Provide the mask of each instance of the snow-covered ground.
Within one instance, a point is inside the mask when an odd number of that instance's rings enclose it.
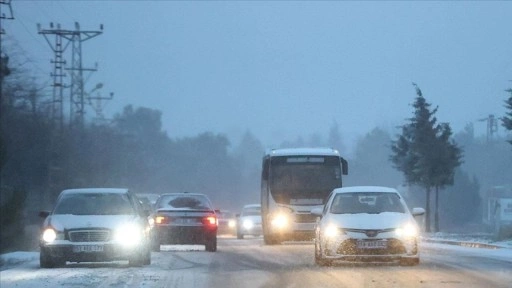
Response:
[[[472,251],[467,248],[473,248],[473,253],[485,254],[491,257],[512,259],[512,239],[501,241],[493,241],[491,235],[483,233],[469,234],[455,234],[438,232],[422,236],[422,240],[425,244],[452,244],[449,246],[444,246],[446,248],[443,249],[467,249],[464,251]],[[39,258],[39,252],[33,251],[26,252],[24,251],[18,251],[0,255],[0,270],[8,269],[8,267],[35,260]],[[201,250],[205,248],[200,245],[184,245],[180,246],[172,246],[174,251],[174,249],[180,249],[180,251],[188,251]],[[437,247],[443,247],[442,245],[438,245]],[[165,250],[165,245],[163,251]]]

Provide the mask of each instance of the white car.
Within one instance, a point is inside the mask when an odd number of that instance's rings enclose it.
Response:
[[[357,262],[381,262],[396,261],[403,265],[415,265],[419,263],[419,251],[418,246],[419,228],[414,218],[425,213],[424,208],[414,208],[411,213],[399,192],[393,188],[373,186],[355,186],[351,187],[338,188],[332,191],[324,208],[312,209],[312,213],[320,217],[315,230],[315,262],[320,266],[329,265],[334,261]]]
[[[237,239],[243,239],[245,235],[259,236],[262,235],[262,226],[261,205],[259,204],[249,204],[244,206],[237,220]]]
[[[97,262],[123,260],[128,260],[131,266],[149,265],[151,261],[148,215],[144,212],[140,203],[134,194],[127,189],[109,188],[84,188],[63,190],[60,194],[52,211],[41,211],[40,216],[45,218],[40,237],[40,267],[45,268],[64,266],[66,261],[75,262]]]

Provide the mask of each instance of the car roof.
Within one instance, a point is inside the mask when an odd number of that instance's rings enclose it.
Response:
[[[121,194],[125,194],[129,192],[129,189],[123,188],[78,188],[74,189],[66,189],[61,192],[61,194],[77,194],[96,193],[104,193]]]
[[[160,195],[160,197],[165,196],[203,196],[207,197],[207,195],[202,193],[195,193],[183,192],[179,192],[177,193],[165,193]]]
[[[340,155],[338,151],[334,149],[330,148],[327,148],[319,147],[317,148],[290,148],[272,149],[267,151],[266,154],[272,156],[295,156],[308,155],[329,156],[338,156]]]
[[[349,186],[347,187],[337,188],[332,192],[337,194],[340,193],[355,193],[374,192],[396,193],[399,194],[399,193],[396,189],[388,187],[380,186]]]
[[[259,204],[246,204],[248,205],[244,205],[243,208],[258,208],[262,206]]]

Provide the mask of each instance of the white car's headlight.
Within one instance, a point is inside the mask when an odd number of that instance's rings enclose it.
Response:
[[[329,238],[334,238],[340,235],[341,235],[341,233],[340,228],[335,225],[331,224],[329,225],[327,225],[323,230],[324,237]]]
[[[414,225],[410,223],[407,224],[397,229],[396,228],[395,232],[397,236],[404,237],[414,237],[418,236],[418,228]]]
[[[288,226],[289,225],[289,221],[287,216],[283,214],[278,214],[274,216],[271,221],[272,226],[273,226],[277,228],[284,228]]]
[[[249,230],[253,228],[254,224],[252,220],[247,219],[245,220],[244,220],[242,224],[245,229]]]
[[[132,246],[136,245],[140,243],[143,237],[144,231],[140,226],[133,224],[126,224],[122,226],[121,226],[115,230],[114,235],[114,241],[119,242],[124,245],[127,246]]]

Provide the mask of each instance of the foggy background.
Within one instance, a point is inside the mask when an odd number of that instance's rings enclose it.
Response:
[[[22,232],[24,226],[38,224],[37,211],[52,208],[55,197],[64,188],[87,187],[126,187],[140,193],[195,192],[207,194],[218,208],[239,211],[242,205],[259,201],[261,159],[266,149],[283,147],[324,146],[337,148],[349,163],[349,175],[344,178],[344,185],[381,185],[399,188],[411,206],[425,206],[424,190],[404,186],[403,176],[389,162],[391,142],[407,119],[413,116],[414,81],[420,86],[427,101],[439,107],[436,116],[439,122],[449,122],[454,132],[454,139],[464,151],[464,162],[456,173],[454,185],[440,193],[441,230],[463,229],[484,224],[485,194],[493,185],[511,185],[512,165],[512,147],[505,141],[511,137],[501,126],[500,118],[505,115],[504,100],[509,96],[504,90],[512,86],[512,18],[512,2],[278,2],[12,1],[13,19],[2,19],[2,54],[8,56],[10,73],[2,81],[2,224],[2,236],[8,237]],[[44,29],[51,29],[49,22],[71,31],[79,21],[81,30],[101,32],[98,36],[82,43],[82,68],[98,66],[95,72],[84,72],[84,89],[86,97],[115,97],[98,103],[100,109],[87,104],[83,128],[71,125],[69,114],[69,88],[64,89],[64,128],[56,133],[51,112],[54,77],[50,76],[54,51],[38,31],[37,22]],[[72,66],[69,47],[63,55],[67,68]],[[2,4],[2,13],[11,13]]]

